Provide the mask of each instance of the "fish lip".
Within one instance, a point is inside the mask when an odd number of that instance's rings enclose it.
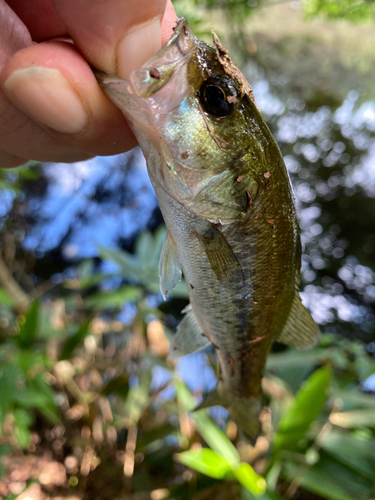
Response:
[[[174,32],[170,39],[168,40],[164,46],[165,47],[170,47],[174,45],[175,45],[179,48],[180,48],[177,44],[177,43],[179,39],[182,34],[189,38],[193,38],[193,39],[196,43],[198,40],[193,33],[188,23],[184,17],[181,17],[177,19],[176,27],[175,25],[174,30]],[[185,52],[182,52],[183,55],[185,55]]]

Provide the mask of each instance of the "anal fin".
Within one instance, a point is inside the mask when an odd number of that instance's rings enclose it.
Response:
[[[181,321],[173,338],[170,347],[168,355],[170,359],[174,360],[180,357],[202,349],[211,343],[209,339],[204,335],[202,330],[198,323],[193,311],[190,307],[185,309],[187,312]]]
[[[320,334],[319,328],[311,316],[310,312],[303,305],[300,296],[296,290],[295,293],[291,309],[288,318],[280,335],[277,339],[277,341],[299,349],[307,349],[313,347],[318,342]]]
[[[181,279],[182,275],[181,266],[178,256],[176,246],[168,230],[162,250],[160,258],[159,267],[160,287],[164,300]]]

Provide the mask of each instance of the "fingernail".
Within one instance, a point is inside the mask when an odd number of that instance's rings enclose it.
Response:
[[[70,84],[57,69],[35,66],[17,70],[12,73],[5,82],[3,86],[5,92],[8,98],[20,109],[32,118],[59,132],[74,134],[81,132],[87,124],[88,117],[83,105],[74,89]]]
[[[121,78],[128,78],[133,70],[138,69],[161,48],[161,36],[160,15],[147,23],[136,26],[122,39],[118,46],[117,53],[117,63],[116,74]]]

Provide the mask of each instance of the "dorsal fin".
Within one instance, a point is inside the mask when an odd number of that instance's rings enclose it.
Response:
[[[297,291],[296,291],[288,318],[280,335],[277,339],[277,341],[300,349],[307,349],[313,347],[318,342],[320,333],[319,328],[311,316],[309,311],[302,304],[301,299]]]

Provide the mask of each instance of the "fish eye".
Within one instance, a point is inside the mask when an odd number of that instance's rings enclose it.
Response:
[[[235,103],[238,102],[237,92],[233,81],[228,77],[220,75],[213,75],[203,82],[200,88],[199,95],[201,104],[206,112],[212,115],[219,117],[228,116],[233,111]]]

